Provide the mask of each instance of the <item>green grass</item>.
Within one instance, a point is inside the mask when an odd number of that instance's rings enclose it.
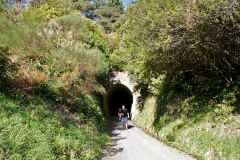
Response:
[[[106,130],[106,124],[104,114],[100,104],[102,100],[96,96],[96,91],[106,91],[100,82],[105,80],[105,76],[108,70],[108,64],[105,54],[104,47],[101,42],[103,35],[102,28],[95,23],[85,18],[79,13],[73,13],[73,14],[60,17],[50,21],[32,26],[32,25],[22,22],[16,23],[0,15],[0,45],[2,65],[2,71],[0,77],[0,89],[3,93],[0,92],[0,159],[80,159],[98,159],[102,150],[103,145],[109,142],[110,138]],[[63,114],[61,110],[64,110],[67,114]],[[7,96],[11,92],[11,98]]]
[[[179,149],[200,159],[206,159],[217,160],[219,159],[236,160],[240,159],[240,119],[235,115],[231,114],[227,116],[222,115],[218,115],[213,111],[203,112],[187,118],[187,113],[184,112],[184,110],[178,112],[174,114],[171,112],[178,109],[176,108],[181,108],[181,104],[176,104],[166,105],[165,112],[160,115],[156,114],[158,110],[163,108],[156,103],[156,98],[152,97],[146,100],[143,108],[141,112],[135,117],[134,122],[140,127],[152,135],[157,137],[160,140],[174,147]]]
[[[6,96],[0,92],[0,159],[66,159],[97,159],[100,155],[103,145],[109,141],[109,137],[103,126],[93,117],[89,118],[87,123],[80,126],[80,128],[76,127],[73,123],[65,118],[60,111],[55,108],[53,104],[49,103],[38,97],[32,97],[28,103],[25,103],[19,100],[13,99]],[[77,113],[74,113],[75,118],[81,118],[81,114]]]

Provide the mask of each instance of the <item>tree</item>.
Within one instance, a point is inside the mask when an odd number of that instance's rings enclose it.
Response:
[[[133,73],[139,82],[148,85],[155,77],[165,74],[173,80],[180,79],[187,83],[188,82],[195,85],[206,85],[207,80],[213,86],[213,82],[217,85],[221,83],[234,83],[240,74],[239,68],[240,60],[239,48],[240,48],[239,38],[240,32],[240,20],[239,2],[234,0],[229,0],[217,1],[211,0],[203,1],[201,0],[197,1],[193,0],[189,1],[161,0],[139,0],[137,3],[129,7],[125,12],[124,20],[117,33],[119,45],[110,58],[116,65],[121,64],[129,73]]]
[[[0,12],[8,8],[12,5],[16,3],[24,3],[27,1],[25,0],[1,0],[0,3]]]
[[[104,27],[107,32],[111,32],[112,28],[112,24],[118,20],[123,12],[123,8],[124,10],[122,3],[118,0],[110,0],[106,1],[102,0],[73,0],[74,5],[78,11],[79,10],[80,10],[82,14],[88,18],[92,19],[92,20],[96,21]]]
[[[97,17],[97,13],[96,13],[99,8],[101,8],[101,6],[105,4],[104,0],[72,0],[76,9],[81,11],[82,15],[83,13],[87,18],[94,19]]]
[[[112,24],[116,22],[121,16],[122,12],[123,14],[123,8],[124,10],[122,3],[118,0],[109,0],[108,2],[99,9],[98,14],[99,19],[98,23],[102,25],[105,29],[107,31],[111,31],[112,29]]]
[[[27,1],[25,0],[1,0],[0,3],[0,11],[1,15],[2,15],[7,18],[12,20],[13,21],[18,21],[19,17],[18,16],[24,9],[24,7]]]

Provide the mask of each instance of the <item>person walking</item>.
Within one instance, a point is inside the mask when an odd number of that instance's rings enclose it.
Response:
[[[128,130],[128,121],[129,115],[128,110],[124,107],[126,106],[122,105],[122,109],[120,113],[121,117],[121,122],[126,130],[127,128]]]

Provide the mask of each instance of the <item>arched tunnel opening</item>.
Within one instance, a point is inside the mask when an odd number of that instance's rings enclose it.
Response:
[[[118,115],[118,111],[124,104],[126,108],[127,108],[130,115],[131,115],[131,109],[133,101],[133,95],[129,88],[124,85],[120,84],[117,84],[113,86],[108,90],[106,97],[105,106],[106,104],[109,116],[116,116]]]

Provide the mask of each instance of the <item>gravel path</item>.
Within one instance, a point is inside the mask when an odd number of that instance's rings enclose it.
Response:
[[[111,119],[109,126],[110,130],[110,132],[113,142],[113,146],[109,147],[106,147],[101,159],[104,160],[194,160],[194,158],[179,152],[177,150],[170,147],[150,136],[145,133],[139,129],[130,122],[129,129],[127,130],[123,129],[123,126],[119,123],[117,119]]]

